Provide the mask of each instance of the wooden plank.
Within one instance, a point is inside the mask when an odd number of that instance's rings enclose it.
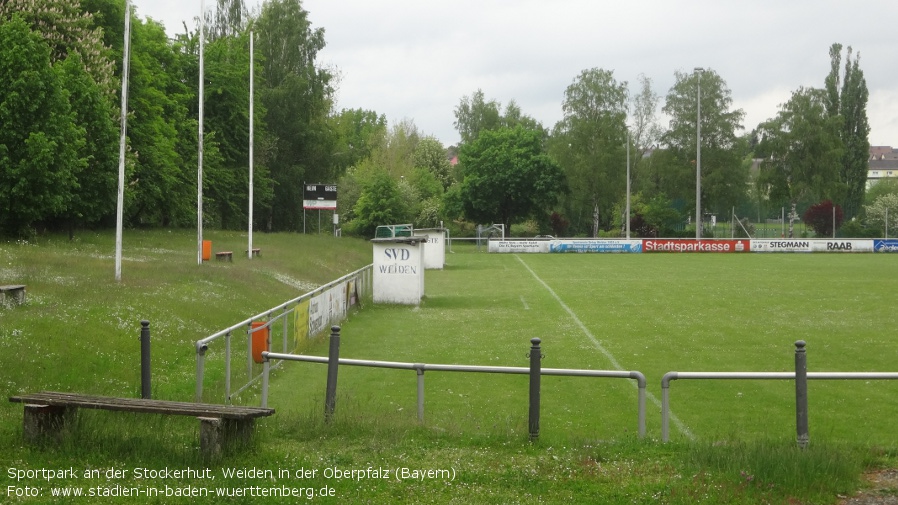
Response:
[[[75,406],[83,408],[100,409],[105,410],[192,416],[197,417],[216,417],[228,419],[248,419],[269,416],[274,413],[274,409],[251,407],[147,399],[129,398],[122,398],[55,392],[43,392],[10,397],[9,401],[14,402],[58,406]]]

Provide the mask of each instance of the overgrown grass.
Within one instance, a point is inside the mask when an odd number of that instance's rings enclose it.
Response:
[[[696,439],[674,430],[672,443],[660,444],[658,407],[649,402],[647,439],[636,438],[636,390],[629,380],[543,377],[542,431],[536,443],[527,442],[527,377],[428,372],[425,379],[425,424],[416,422],[415,372],[347,367],[340,368],[337,413],[331,425],[323,421],[325,366],[290,362],[274,374],[270,402],[278,414],[259,422],[253,448],[213,462],[199,457],[196,420],[83,411],[76,427],[58,444],[32,448],[21,443],[21,404],[0,405],[0,502],[18,501],[7,493],[10,468],[128,469],[124,477],[63,479],[52,484],[88,486],[241,488],[250,486],[333,489],[334,496],[314,499],[326,503],[826,503],[855,490],[866,467],[895,466],[897,441],[892,430],[894,385],[887,383],[811,383],[811,447],[803,451],[795,449],[793,393],[788,382],[681,381],[672,386],[672,409]],[[896,315],[882,305],[897,289],[894,258],[886,255],[489,255],[455,243],[445,271],[427,271],[427,296],[419,308],[366,305],[343,323],[342,357],[418,362],[526,366],[531,337],[543,338],[544,367],[608,369],[618,365],[647,374],[650,393],[660,399],[660,376],[669,370],[791,370],[794,339],[807,339],[810,370],[890,371],[895,350],[887,329],[896,327]],[[317,236],[256,235],[264,256],[250,261],[243,257],[246,235],[209,232],[215,250],[234,250],[234,263],[196,264],[196,236],[188,231],[127,233],[122,283],[113,281],[112,234],[83,236],[73,244],[62,238],[0,245],[0,283],[28,284],[28,304],[0,311],[0,384],[7,396],[46,388],[137,397],[139,389],[139,320],[152,322],[154,396],[189,401],[194,390],[194,341],[371,262],[368,242]],[[422,479],[338,479],[322,475],[327,469],[369,469],[433,471]],[[217,478],[136,479],[134,468],[208,468]],[[44,496],[20,501],[28,503],[172,503],[171,496],[66,500]],[[222,470],[233,466],[271,470],[274,476],[257,479],[224,476]],[[192,498],[198,502],[256,502],[264,498]],[[309,353],[327,354],[326,340],[310,341]],[[51,483],[32,478],[23,483],[49,490]],[[299,468],[317,472],[315,477],[297,478]],[[293,504],[298,498],[263,500]]]

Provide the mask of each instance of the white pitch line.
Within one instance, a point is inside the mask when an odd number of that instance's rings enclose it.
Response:
[[[568,306],[563,301],[546,282],[545,282],[521,259],[519,255],[515,254],[515,258],[524,266],[539,283],[543,285],[552,296],[571,317],[576,324],[589,339],[598,350],[605,356],[616,370],[625,370],[611,353],[606,349]],[[669,411],[669,418],[678,429],[690,440],[694,440],[694,436],[681,420],[671,411]],[[661,407],[661,402],[650,392],[646,391],[646,395],[656,406]],[[638,385],[634,382],[630,381],[637,389]]]
[[[525,310],[530,310],[530,308],[525,299],[522,294],[520,297],[520,299],[521,301]]]

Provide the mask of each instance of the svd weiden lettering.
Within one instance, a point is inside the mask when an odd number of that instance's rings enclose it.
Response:
[[[403,265],[398,263],[379,265],[380,273],[387,274],[417,274],[417,266],[413,265]],[[400,248],[388,248],[383,252],[388,260],[399,262],[400,261],[409,261],[411,258],[411,253],[408,249]]]

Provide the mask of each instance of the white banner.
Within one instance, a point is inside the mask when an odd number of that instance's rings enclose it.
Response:
[[[328,329],[332,324],[342,320],[346,313],[346,292],[347,288],[346,283],[342,283],[310,299],[308,311],[309,311],[309,336],[314,336]]]
[[[812,250],[815,252],[874,252],[874,243],[872,239],[866,240],[853,239],[851,240],[812,240]]]
[[[549,253],[549,241],[545,240],[490,240],[488,244],[488,252],[493,253]]]
[[[807,239],[754,239],[750,241],[750,250],[753,252],[812,252],[812,248],[811,241]]]

